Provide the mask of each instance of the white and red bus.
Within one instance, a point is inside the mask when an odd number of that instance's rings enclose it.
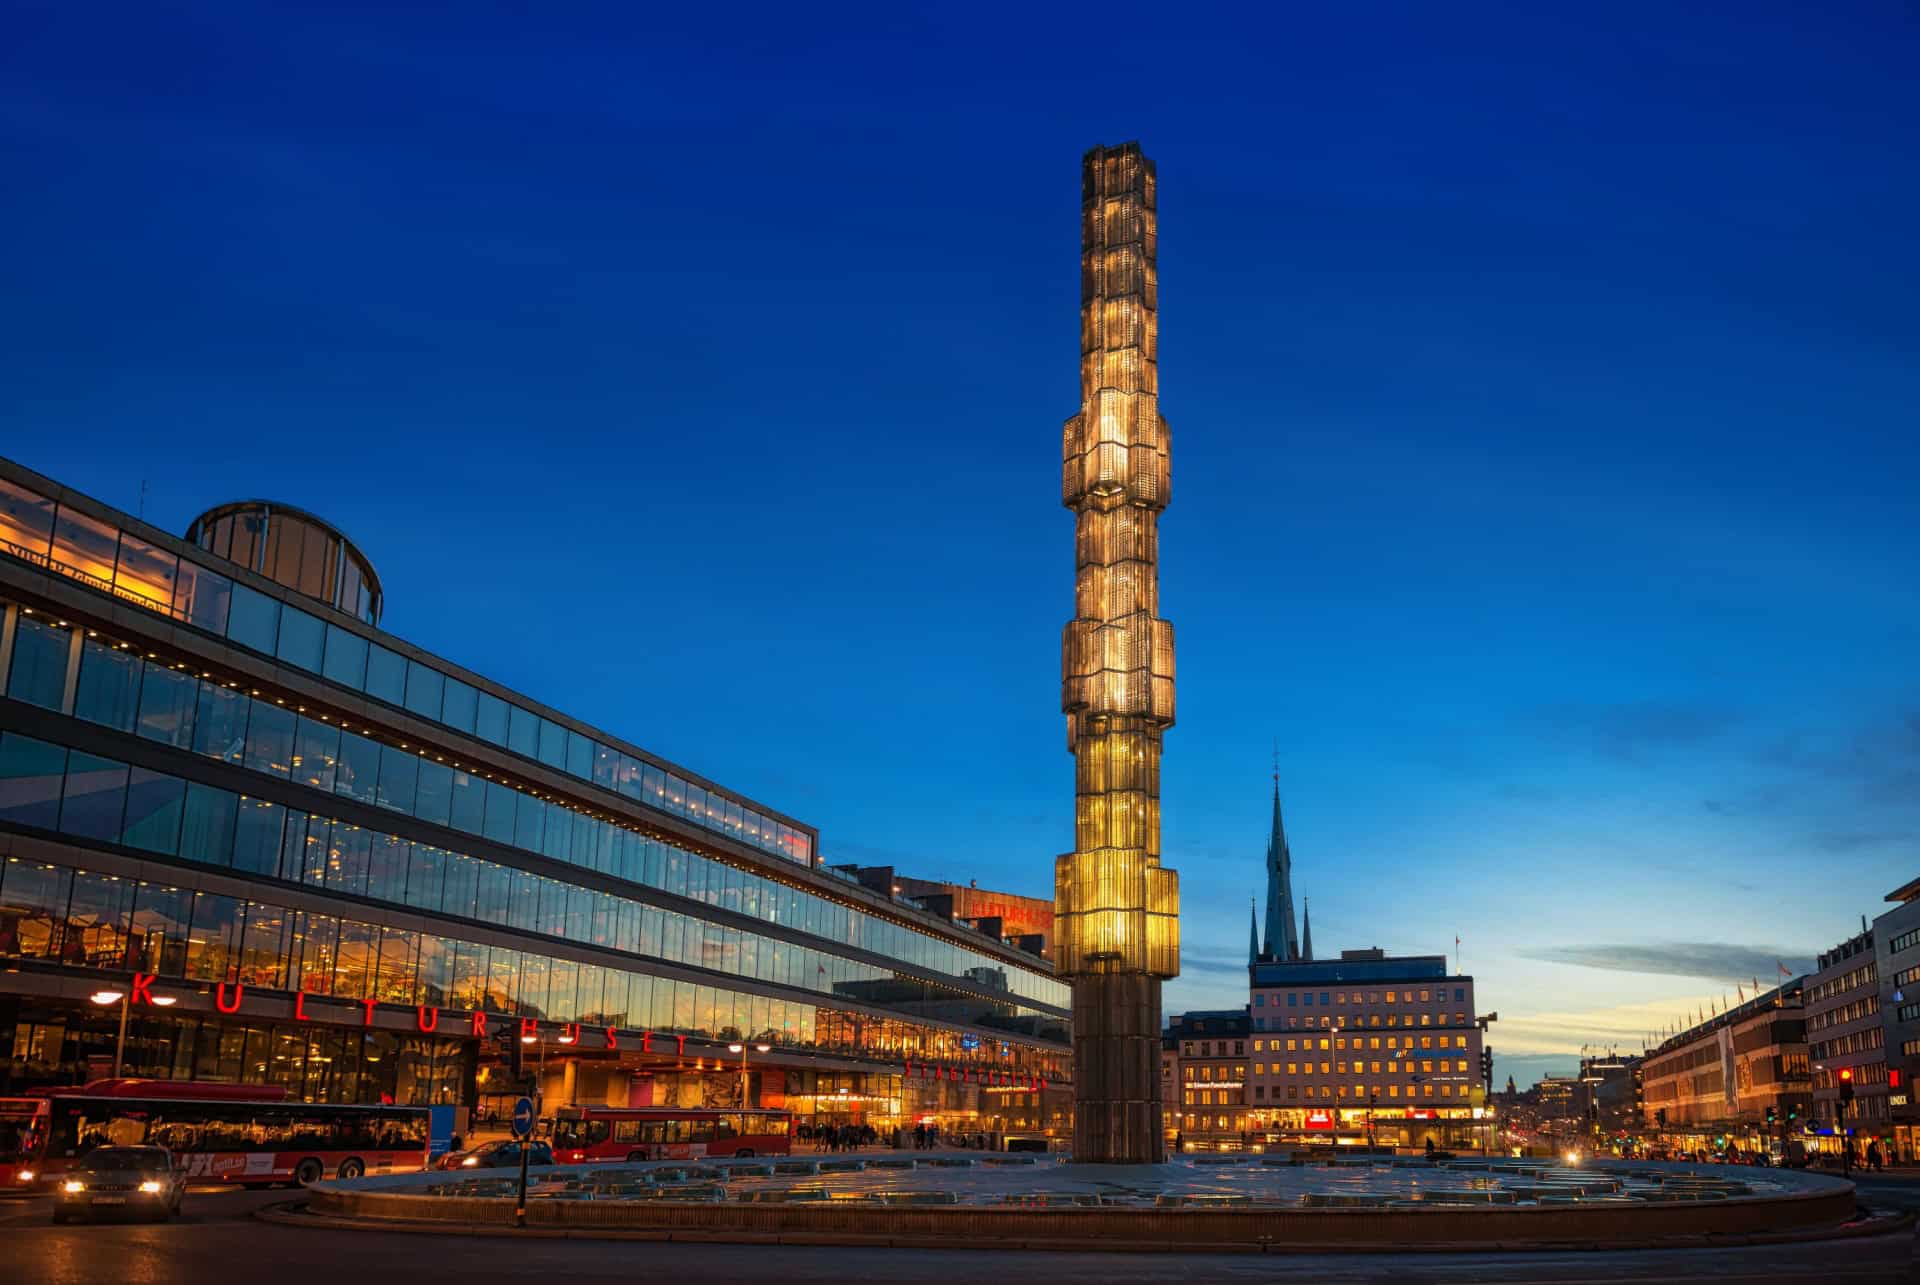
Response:
[[[560,1108],[555,1117],[552,1146],[556,1163],[790,1155],[792,1120],[789,1112],[774,1110],[584,1107]]]
[[[0,1191],[21,1189],[31,1186],[37,1178],[37,1167],[43,1154],[48,1108],[47,1099],[31,1097],[0,1097]]]
[[[96,1146],[158,1145],[166,1147],[189,1178],[247,1184],[304,1183],[326,1178],[417,1171],[427,1168],[430,1126],[426,1107],[317,1105],[288,1099],[281,1087],[147,1080],[104,1080],[73,1089],[49,1089],[45,1096],[4,1101],[33,1104],[23,1126],[0,1110],[0,1135],[12,1124],[23,1144],[0,1164],[10,1164],[12,1189],[45,1185]]]

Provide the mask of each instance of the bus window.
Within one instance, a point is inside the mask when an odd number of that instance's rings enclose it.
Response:
[[[714,1130],[711,1141],[721,1142],[735,1139],[741,1135],[741,1117],[736,1114],[725,1114],[718,1117],[714,1124]]]
[[[711,1120],[696,1120],[682,1122],[688,1131],[687,1141],[699,1143],[704,1143],[713,1141],[715,1122]]]
[[[641,1124],[637,1120],[622,1120],[615,1123],[613,1133],[614,1140],[618,1143],[625,1144],[631,1144],[639,1141]]]

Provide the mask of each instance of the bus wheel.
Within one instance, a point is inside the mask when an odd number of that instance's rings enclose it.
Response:
[[[358,1157],[350,1157],[340,1164],[337,1175],[341,1179],[356,1179],[362,1176],[365,1171],[363,1162]]]
[[[648,1158],[645,1152],[639,1151],[629,1152],[627,1159],[627,1163],[638,1163],[645,1162]]]
[[[317,1158],[308,1157],[299,1162],[294,1171],[294,1180],[297,1185],[304,1186],[320,1181],[324,1175],[323,1166]]]
[[[735,1158],[753,1158],[755,1153],[751,1148],[737,1150],[735,1154]]]

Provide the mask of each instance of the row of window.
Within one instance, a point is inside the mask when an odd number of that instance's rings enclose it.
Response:
[[[411,660],[353,631],[330,623],[99,520],[0,478],[0,549],[152,610],[511,752],[679,816],[761,850],[810,866],[816,863],[811,836],[725,796],[643,762],[425,664]]]
[[[1920,943],[1920,928],[1915,928],[1899,935],[1892,939],[1888,945],[1889,954],[1897,954],[1910,948]]]
[[[1415,989],[1385,990],[1383,1000],[1381,991],[1317,992],[1320,1006],[1339,1005],[1406,1004],[1435,1002],[1436,997],[1441,1004],[1447,1001],[1447,987],[1425,988]],[[1315,992],[1307,991],[1286,991],[1286,1007],[1312,1007],[1315,1001]],[[1452,987],[1453,1002],[1465,1002],[1466,987]],[[1266,1007],[1269,992],[1255,992],[1254,1007]],[[1273,1006],[1280,1007],[1280,993],[1272,992]]]
[[[1422,1098],[1471,1097],[1471,1086],[1456,1086],[1451,1083],[1407,1085],[1403,1095],[1400,1083],[1368,1085],[1356,1083],[1352,1087],[1351,1097],[1359,1099],[1373,1098],[1391,1100]],[[1309,1085],[1286,1085],[1283,1100],[1280,1085],[1273,1086],[1272,1099],[1276,1101],[1310,1099],[1348,1099],[1348,1085],[1313,1084]],[[1239,1092],[1232,1090],[1189,1089],[1183,1090],[1183,1106],[1239,1105],[1243,1100]],[[1268,1097],[1265,1085],[1253,1085],[1253,1099],[1264,1101]]]
[[[1371,1062],[1371,1073],[1399,1074],[1403,1072],[1429,1074],[1437,1073],[1468,1072],[1469,1059],[1408,1059],[1403,1062],[1390,1059],[1383,1064],[1379,1059]],[[1318,1074],[1347,1073],[1349,1062],[1345,1059],[1317,1062]],[[1284,1062],[1284,1075],[1315,1074],[1316,1062]],[[1370,1064],[1356,1058],[1351,1064],[1355,1073],[1365,1072]],[[1265,1076],[1268,1072],[1268,1063],[1254,1063],[1255,1076]],[[1271,1064],[1272,1075],[1283,1074],[1283,1063],[1275,1062]]]
[[[1825,1041],[1810,1043],[1809,1052],[1810,1058],[1823,1059],[1850,1053],[1875,1050],[1884,1046],[1884,1028],[1876,1025]]]
[[[139,656],[124,647],[87,636],[82,645],[72,713],[87,721],[572,864],[792,927],[950,975],[982,977],[1029,1000],[1065,1010],[1070,992],[1059,980],[903,926],[517,790],[401,746],[386,744],[275,701]],[[12,698],[59,709],[67,662],[67,632],[52,622],[20,616],[7,691]]]
[[[1808,987],[1804,1002],[1809,1006],[1821,1001],[1874,983],[1877,978],[1877,964],[1870,959],[1861,965],[1839,976]]]
[[[166,979],[241,983],[263,989],[403,1005],[419,1004],[628,1029],[676,1032],[708,1039],[751,1038],[795,1046],[1010,1065],[1049,1064],[1059,1055],[950,1030],[544,955],[96,872],[82,868],[13,858],[0,865],[0,957],[32,959],[94,969],[152,972]]]
[[[1007,1002],[976,998],[880,966],[718,924],[354,825],[8,732],[0,735],[0,820],[344,893],[814,991],[871,996],[871,1002],[911,1009],[937,1003],[955,1014],[972,1007],[970,1020],[1005,1026],[1017,1021],[1059,1029],[1061,1020]],[[993,979],[976,976],[968,980],[987,987]]]
[[[1383,1017],[1380,1013],[1368,1014],[1345,1014],[1334,1016],[1320,1016],[1317,1021],[1313,1016],[1298,1018],[1290,1015],[1283,1020],[1278,1017],[1270,1019],[1263,1015],[1254,1017],[1256,1030],[1307,1029],[1342,1029],[1354,1027],[1382,1027]],[[1438,1025],[1448,1025],[1446,1011],[1430,1013],[1392,1012],[1384,1014],[1384,1027],[1389,1028]],[[1468,1014],[1462,1010],[1452,1013],[1453,1026],[1468,1025]]]
[[[1404,1037],[1390,1036],[1352,1036],[1286,1038],[1284,1042],[1280,1039],[1254,1041],[1254,1051],[1271,1053],[1321,1050],[1346,1051],[1350,1046],[1355,1052],[1364,1049],[1372,1051],[1404,1049],[1410,1051],[1416,1047],[1416,1037],[1420,1049],[1431,1049],[1437,1047],[1443,1049],[1450,1047],[1466,1048],[1467,1036],[1409,1036]]]
[[[1863,1019],[1878,1013],[1880,1005],[1877,994],[1870,994],[1850,1003],[1807,1015],[1806,1030],[1812,1032]]]

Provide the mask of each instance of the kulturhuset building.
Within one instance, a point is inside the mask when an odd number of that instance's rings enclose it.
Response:
[[[1069,1070],[1069,990],[1043,957],[824,870],[812,826],[384,631],[387,589],[362,551],[325,521],[294,507],[253,500],[208,510],[179,538],[17,465],[0,459],[0,1040],[0,1092],[79,1082],[122,1068],[125,1075],[273,1084],[309,1101],[495,1104],[537,1075],[546,1103],[715,1104],[738,1101],[743,1077],[729,1043],[748,1043],[751,1099],[814,1120],[1020,1133],[1064,1131]],[[1099,866],[1115,852],[1135,891],[1151,847],[1149,749],[1171,706],[1145,700],[1145,667],[1109,673],[1096,664],[1086,677],[1076,742],[1085,756],[1082,849]],[[1090,163],[1088,226],[1111,227],[1122,266],[1089,241],[1089,323],[1131,316],[1136,358],[1150,294],[1150,172],[1135,152]],[[1166,932],[1117,918],[1098,878],[1077,884],[1071,971],[1171,968]],[[1082,548],[1150,550],[1151,513],[1131,479],[1107,508],[1108,471],[1088,467]],[[1092,641],[1152,632],[1150,592],[1127,613],[1107,561],[1086,564],[1090,658],[1109,653]],[[1089,349],[1089,410],[1139,409],[1140,377],[1110,399],[1104,345]],[[116,1011],[88,999],[109,986],[130,996],[124,1047]]]

